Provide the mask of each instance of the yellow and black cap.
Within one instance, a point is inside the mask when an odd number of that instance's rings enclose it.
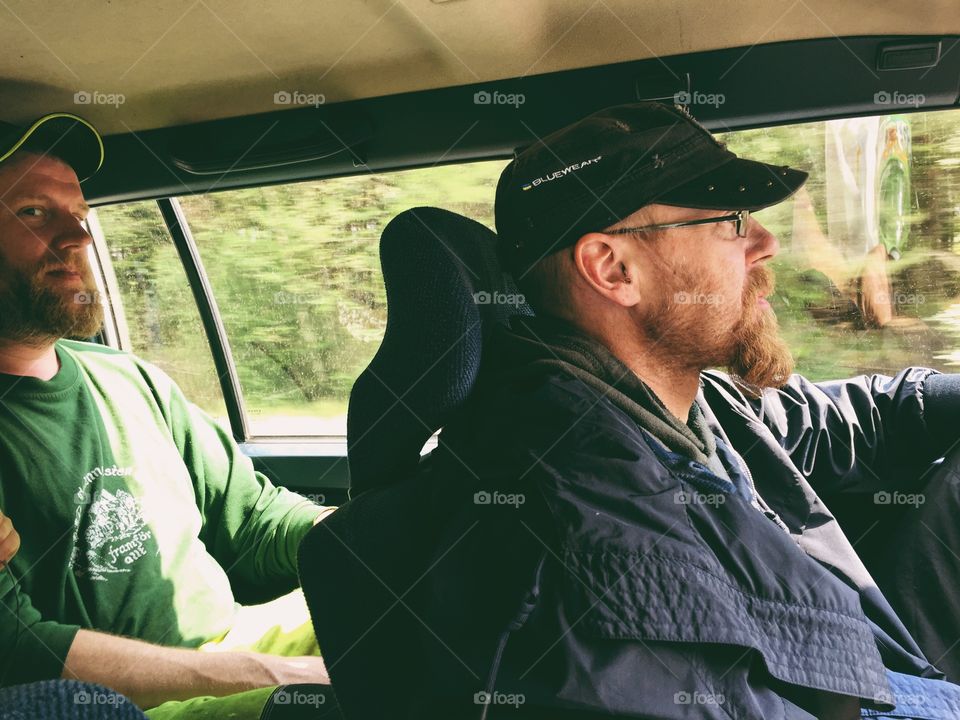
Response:
[[[496,192],[495,217],[498,236],[498,255],[505,268],[518,277],[546,255],[574,244],[582,235],[609,227],[650,203],[705,209],[755,211],[782,201],[798,190],[808,177],[805,171],[739,158],[680,106],[645,101],[601,110],[518,151],[501,175]]]
[[[0,121],[0,163],[4,162],[15,153],[22,150],[43,154],[51,154],[61,159],[73,168],[81,183],[97,172],[103,163],[104,153],[102,138],[93,125],[78,116],[67,113],[50,113],[25,126],[18,126]]]

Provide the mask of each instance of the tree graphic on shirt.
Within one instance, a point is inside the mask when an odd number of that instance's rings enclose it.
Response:
[[[86,571],[79,574],[89,574],[92,579],[104,581],[106,574],[130,572],[130,567],[124,567],[119,563],[120,557],[110,550],[134,539],[145,530],[145,524],[140,507],[135,498],[127,490],[119,489],[114,493],[102,488],[97,494],[87,513],[88,523],[84,537],[87,547],[86,552],[87,566]]]

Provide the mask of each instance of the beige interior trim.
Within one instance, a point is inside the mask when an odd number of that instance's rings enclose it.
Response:
[[[960,15],[956,0],[929,0],[920,6],[906,1],[878,3],[873,0],[331,0],[113,0],[7,0],[0,5],[0,120],[25,123],[47,112],[64,111],[81,114],[109,134],[280,109],[274,94],[299,91],[302,100],[333,102],[507,78],[638,59],[796,39],[883,34],[960,34]]]

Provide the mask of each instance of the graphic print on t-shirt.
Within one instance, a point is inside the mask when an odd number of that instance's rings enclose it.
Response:
[[[105,487],[94,488],[94,480],[106,477],[125,477],[131,474],[132,468],[114,468],[99,468],[84,476],[84,483],[76,494],[77,506],[75,530],[75,542],[72,563],[75,574],[79,577],[88,576],[91,580],[104,581],[112,574],[130,572],[132,564],[147,554],[146,543],[154,536],[144,521],[141,505],[125,487],[117,487],[112,490]]]

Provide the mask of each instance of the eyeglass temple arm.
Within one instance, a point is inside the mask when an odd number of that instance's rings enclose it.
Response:
[[[746,211],[739,211],[730,215],[671,223],[659,224],[652,225],[635,228],[624,228],[608,231],[603,231],[607,234],[625,234],[646,231],[712,223],[740,221]]]

